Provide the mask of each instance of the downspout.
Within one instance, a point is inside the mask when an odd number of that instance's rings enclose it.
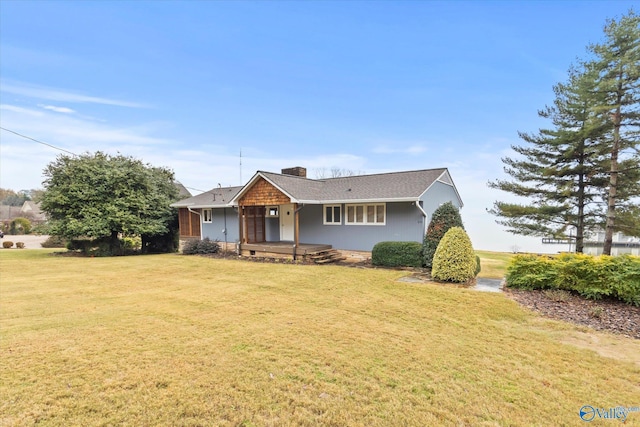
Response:
[[[424,241],[424,237],[426,234],[428,225],[427,224],[427,217],[428,217],[426,212],[422,207],[420,204],[420,200],[417,200],[415,203],[418,209],[420,210],[424,217],[423,232],[422,238]]]
[[[294,237],[293,254],[293,258],[294,262],[296,260],[297,252],[297,247],[299,236],[298,237],[299,232],[298,221],[298,212],[305,206],[302,203],[299,207],[294,210]]]
[[[188,211],[193,213],[199,216],[200,218],[200,240],[204,239],[202,237],[203,228],[202,224],[201,215],[199,212],[192,210],[192,208],[191,207],[187,207]]]
[[[224,230],[223,235],[224,233],[225,250],[226,252],[227,246],[227,223],[226,208],[223,208],[224,227]]]

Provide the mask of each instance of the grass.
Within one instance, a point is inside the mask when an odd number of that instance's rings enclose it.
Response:
[[[506,272],[506,268],[514,254],[509,253],[485,251],[477,250],[476,253],[481,259],[481,271],[478,276],[482,278],[503,278]]]
[[[89,426],[115,425],[176,426],[295,426],[330,425],[342,426],[435,425],[583,425],[577,413],[584,404],[602,407],[637,406],[640,393],[640,366],[561,342],[566,333],[584,333],[585,329],[538,318],[501,295],[439,285],[396,282],[406,271],[267,264],[171,255],[106,258],[72,258],[51,256],[47,250],[23,251],[0,251],[0,376],[0,425]],[[640,425],[640,414],[631,413],[626,425]],[[620,349],[635,345],[632,339],[618,338]]]

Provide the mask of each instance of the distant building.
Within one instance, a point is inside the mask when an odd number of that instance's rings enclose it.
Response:
[[[46,221],[46,214],[40,210],[40,204],[32,201],[25,201],[20,211],[20,216],[24,217],[28,219],[33,223],[41,223]]]
[[[640,238],[627,236],[619,232],[613,234],[613,239],[612,244],[611,255],[621,255],[623,254],[640,255]],[[583,253],[587,254],[594,255],[601,255],[603,251],[605,233],[604,231],[600,231],[589,234],[585,240]]]

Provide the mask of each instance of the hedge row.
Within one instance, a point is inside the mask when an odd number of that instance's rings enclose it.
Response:
[[[640,306],[640,257],[626,255],[614,257],[608,256],[595,257],[581,254],[564,254],[554,258],[542,256],[526,255],[519,255],[513,258],[507,270],[506,283],[508,287],[531,290],[538,289],[561,289],[569,291],[574,291],[587,298],[594,299],[600,299],[606,296],[612,297],[636,306]]]
[[[421,267],[423,262],[422,249],[422,244],[417,242],[402,242],[389,241],[377,243],[372,250],[372,265],[391,267]]]

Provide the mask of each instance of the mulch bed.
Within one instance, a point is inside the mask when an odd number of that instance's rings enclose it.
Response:
[[[612,332],[640,340],[640,307],[632,306],[616,300],[588,300],[574,294],[564,293],[560,299],[556,293],[538,290],[532,291],[505,288],[503,293],[523,306],[539,313],[546,317],[587,326],[597,330]]]

